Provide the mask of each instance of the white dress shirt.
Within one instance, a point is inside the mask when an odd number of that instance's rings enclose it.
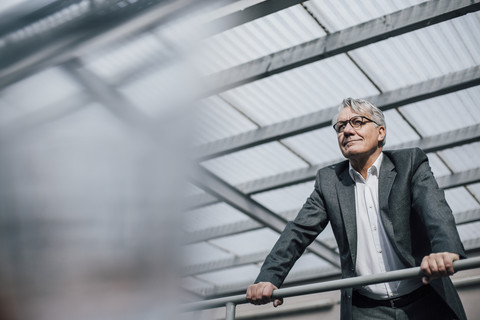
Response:
[[[356,271],[357,276],[374,274],[406,268],[399,258],[386,234],[379,212],[378,180],[383,154],[382,152],[375,162],[368,170],[366,180],[349,164],[349,173],[355,183],[356,218],[357,228],[357,248]],[[364,286],[358,289],[358,292],[373,299],[389,299],[409,293],[422,285],[420,279],[409,279],[407,280],[397,281]]]

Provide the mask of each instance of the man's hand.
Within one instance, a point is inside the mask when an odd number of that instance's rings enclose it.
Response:
[[[278,289],[276,286],[269,282],[258,282],[260,283],[250,285],[247,290],[247,299],[253,304],[257,305],[266,304],[272,301],[271,297],[273,293],[273,291]],[[275,308],[283,303],[283,298],[273,300],[273,305]]]
[[[425,276],[421,279],[424,284],[427,284],[434,279],[454,274],[453,261],[459,260],[459,255],[455,253],[444,252],[442,253],[433,253],[429,255],[424,257],[421,264],[421,269]]]

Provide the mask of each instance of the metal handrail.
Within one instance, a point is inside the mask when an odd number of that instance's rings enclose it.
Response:
[[[419,267],[413,267],[411,268],[376,274],[343,279],[317,283],[304,285],[288,288],[278,289],[273,292],[272,299],[281,297],[283,298],[335,290],[346,288],[355,287],[385,282],[395,281],[410,278],[420,277],[424,275]],[[235,319],[235,305],[240,304],[249,303],[245,294],[208,300],[190,303],[183,306],[183,310],[187,312],[191,311],[209,309],[220,307],[226,307],[226,320],[231,320]],[[480,257],[476,257],[453,262],[453,267],[456,272],[480,267]]]

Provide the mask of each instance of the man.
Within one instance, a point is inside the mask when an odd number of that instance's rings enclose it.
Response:
[[[417,266],[421,266],[424,275],[423,279],[410,279],[341,290],[341,319],[467,319],[460,300],[448,276],[454,274],[453,261],[466,257],[456,228],[451,210],[445,200],[443,191],[439,189],[431,171],[425,153],[418,148],[392,151],[383,151],[386,133],[386,127],[383,113],[368,101],[349,98],[344,100],[333,122],[341,152],[348,160],[322,169],[317,172],[314,190],[294,220],[289,222],[266,260],[256,281],[247,288],[247,297],[253,305],[269,303],[273,291],[281,286],[290,269],[306,248],[330,222],[338,245],[343,278],[365,275]],[[276,307],[282,303],[281,298],[273,302]]]

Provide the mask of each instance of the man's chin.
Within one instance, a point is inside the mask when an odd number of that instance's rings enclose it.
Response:
[[[361,154],[361,152],[360,152],[354,148],[346,148],[348,149],[343,149],[341,150],[344,157],[347,158],[353,158]]]

